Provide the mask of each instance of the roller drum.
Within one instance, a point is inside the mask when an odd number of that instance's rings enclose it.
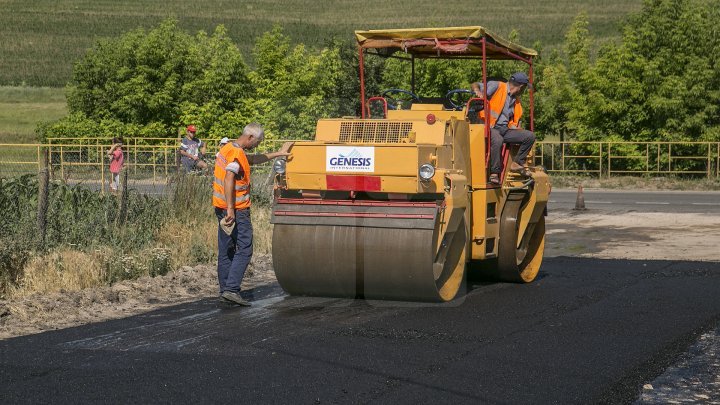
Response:
[[[447,301],[455,298],[464,276],[466,233],[464,220],[459,222],[457,231],[445,234],[439,250],[435,247],[436,232],[440,221],[435,207],[392,207],[302,206],[275,206],[273,218],[275,225],[273,237],[273,265],[280,284],[289,294],[393,300],[432,301]]]

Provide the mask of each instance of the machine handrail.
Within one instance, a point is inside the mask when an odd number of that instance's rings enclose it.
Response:
[[[383,119],[387,119],[388,106],[387,101],[385,97],[379,96],[375,96],[368,98],[366,103],[367,107],[367,114],[369,119],[371,115],[371,109],[370,111],[371,105],[369,104],[373,101],[381,100],[383,103],[383,110],[384,114]]]

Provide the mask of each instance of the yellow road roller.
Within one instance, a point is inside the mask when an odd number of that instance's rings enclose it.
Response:
[[[550,190],[549,178],[542,167],[534,165],[532,153],[527,160],[528,171],[522,175],[504,171],[499,185],[488,182],[489,126],[485,126],[478,111],[488,111],[488,98],[468,94],[460,103],[455,96],[471,92],[464,89],[453,90],[444,98],[424,98],[415,94],[414,75],[416,59],[439,58],[482,59],[482,82],[487,84],[487,60],[513,60],[527,63],[531,82],[534,51],[506,40],[477,25],[465,27],[358,31],[361,117],[318,120],[314,140],[294,144],[291,159],[275,162],[275,193],[271,220],[274,225],[272,253],[274,269],[280,286],[291,295],[443,302],[453,300],[459,293],[468,269],[499,281],[529,283],[536,278],[543,257],[546,207]],[[393,89],[366,99],[364,77],[364,59],[367,54],[404,58],[412,65],[412,89]],[[518,148],[510,145],[503,153],[505,169]],[[533,131],[533,93],[530,89],[529,126]]]

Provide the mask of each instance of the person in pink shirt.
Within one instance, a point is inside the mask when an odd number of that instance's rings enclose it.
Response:
[[[118,191],[119,185],[119,174],[123,166],[124,162],[124,154],[122,150],[122,146],[123,142],[122,138],[114,137],[112,141],[113,145],[108,152],[107,155],[110,160],[110,170],[112,177],[110,185],[110,190],[114,192]]]

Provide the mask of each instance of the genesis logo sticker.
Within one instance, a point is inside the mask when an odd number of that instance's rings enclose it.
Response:
[[[326,146],[326,171],[331,172],[374,172],[374,147],[360,147]]]

